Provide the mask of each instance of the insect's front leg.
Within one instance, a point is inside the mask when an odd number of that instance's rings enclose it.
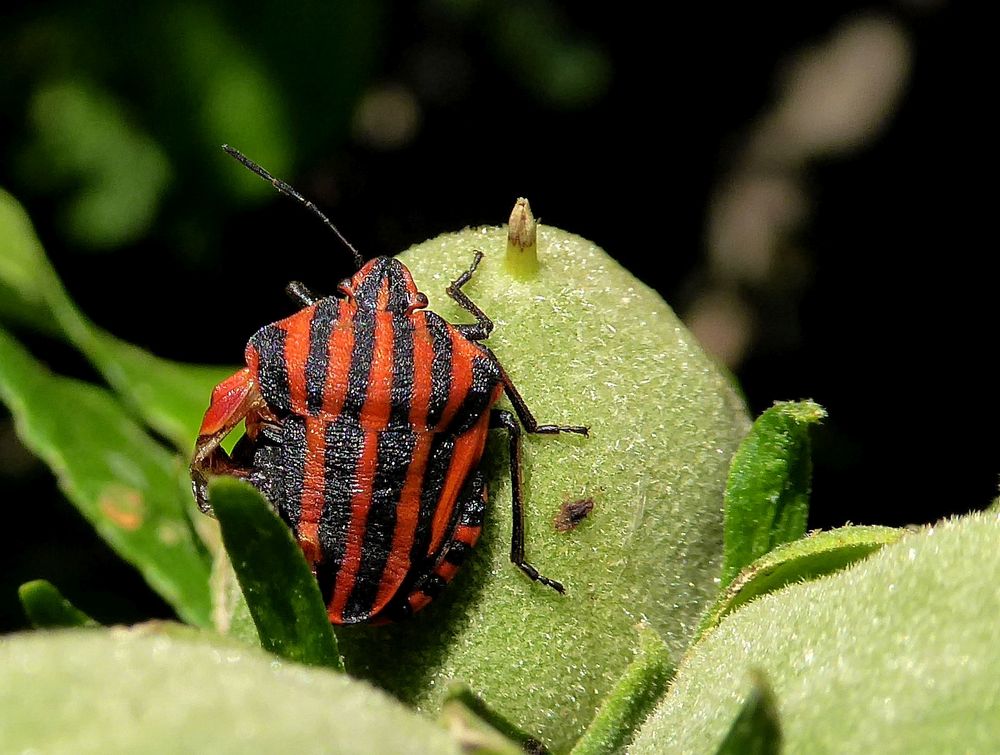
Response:
[[[226,475],[246,478],[251,470],[236,466],[228,454],[220,445],[222,438],[210,438],[203,443],[200,437],[196,448],[196,456],[191,465],[190,472],[192,483],[192,489],[199,509],[206,514],[212,514],[212,509],[208,499],[207,486],[209,476]]]
[[[485,340],[495,327],[491,319],[460,289],[471,279],[483,257],[482,252],[476,250],[472,265],[447,288],[448,295],[477,319],[476,325],[462,324],[453,325],[463,336],[471,340]],[[588,436],[589,428],[585,426],[564,426],[538,423],[528,408],[526,403],[497,359],[491,354],[492,360],[500,375],[504,391],[512,403],[519,419],[528,433],[541,434],[573,433]]]
[[[475,341],[487,339],[494,327],[492,320],[460,289],[471,279],[483,257],[483,252],[475,250],[473,261],[469,268],[447,288],[446,292],[456,303],[475,317],[477,321],[476,325],[466,324],[455,324],[454,326],[465,338]]]
[[[203,513],[211,514],[211,506],[208,499],[207,486],[209,476],[223,474],[241,477],[247,477],[250,470],[236,465],[221,445],[222,440],[242,421],[258,411],[264,405],[255,381],[246,367],[221,383],[213,390],[211,402],[205,414],[196,444],[190,470],[193,492],[199,508]]]

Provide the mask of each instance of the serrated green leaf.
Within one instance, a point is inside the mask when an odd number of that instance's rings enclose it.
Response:
[[[201,417],[207,407],[212,388],[227,375],[233,372],[232,368],[183,364],[160,358],[112,336],[94,325],[76,308],[49,263],[27,215],[12,196],[0,189],[0,316],[63,336],[86,356],[101,373],[110,386],[123,397],[129,409],[187,454],[192,450]]]
[[[777,546],[798,539],[805,534],[812,469],[809,426],[818,422],[825,416],[825,411],[812,401],[778,402],[759,417],[733,457],[725,494],[724,556],[722,586],[727,586],[742,569]]]
[[[608,755],[625,751],[640,726],[662,696],[673,673],[674,666],[667,648],[661,639],[647,626],[641,624],[638,629],[640,636],[639,651],[616,686],[606,698],[583,736],[572,749],[571,755]]]
[[[1000,616],[1000,592],[995,575],[1000,574],[1000,515],[979,513],[907,533],[860,562],[830,576],[770,593],[726,617],[682,663],[668,693],[642,729],[633,747],[633,755],[712,752],[742,703],[737,693],[749,668],[764,668],[780,705],[783,744],[786,752],[902,753],[994,752],[1000,737],[1000,654],[997,650],[996,616]]]
[[[281,521],[261,494],[249,484],[232,478],[221,477],[211,481],[209,487],[210,501],[219,524],[223,540],[259,635],[262,647],[280,656],[298,662],[344,670],[337,645],[317,583],[287,525]]]
[[[133,629],[40,631],[0,637],[0,741],[4,752],[89,753],[330,753],[367,755],[371,753],[417,753],[458,755],[460,750],[443,729],[366,684],[327,670],[280,660],[255,648],[237,645],[212,633],[154,624]]]
[[[74,606],[63,596],[56,587],[46,580],[34,580],[20,586],[18,592],[21,603],[29,622],[36,628],[60,628],[98,626],[96,622],[85,613]]]
[[[781,729],[773,694],[762,671],[755,669],[751,671],[752,687],[738,715],[717,751],[717,755],[778,755],[781,751]]]
[[[832,573],[868,556],[885,545],[898,541],[905,533],[900,529],[876,526],[849,526],[829,531],[816,532],[806,537],[778,547],[756,560],[741,572],[720,595],[713,607],[706,616],[696,635],[695,643],[731,612],[754,599],[793,583],[809,580]]]
[[[193,531],[188,514],[193,505],[184,464],[152,439],[131,418],[109,392],[92,385],[54,375],[35,360],[17,341],[0,329],[0,396],[13,414],[19,436],[25,444],[51,467],[66,495],[118,554],[137,567],[150,585],[173,606],[184,619],[200,626],[210,625],[209,556]]]

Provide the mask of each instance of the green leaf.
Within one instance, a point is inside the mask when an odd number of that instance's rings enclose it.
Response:
[[[453,683],[450,687],[441,708],[440,721],[462,747],[463,752],[479,755],[522,755],[526,752],[531,753],[546,752],[537,740],[525,734],[491,710],[463,684]]]
[[[740,712],[718,750],[716,755],[778,755],[781,751],[781,728],[774,697],[766,678],[761,671],[755,669],[751,671],[752,687]]]
[[[743,568],[778,545],[798,539],[805,533],[812,470],[809,426],[825,418],[825,410],[811,401],[797,402],[778,402],[759,417],[732,460],[725,495],[725,546],[722,585],[727,586]]]
[[[52,320],[46,299],[45,290],[51,287],[54,274],[46,259],[26,213],[11,195],[0,189],[0,317],[36,327],[50,333],[57,333],[61,330]]]
[[[994,752],[1000,737],[1000,653],[997,648],[997,620],[1000,610],[997,576],[1000,572],[1000,515],[981,512],[908,533],[860,562],[822,579],[789,586],[752,602],[726,617],[681,664],[667,695],[644,725],[633,747],[634,755],[670,752],[712,752],[742,703],[737,692],[751,667],[765,669],[780,705],[783,745],[786,752],[901,753]]]
[[[647,626],[641,624],[638,629],[640,636],[639,652],[618,683],[605,700],[585,733],[572,749],[572,755],[603,755],[609,753],[624,752],[639,728],[661,697],[667,686],[674,670],[668,649],[658,635]]]
[[[344,670],[337,645],[317,583],[287,525],[279,519],[263,496],[249,484],[232,478],[220,477],[211,481],[209,488],[210,501],[219,523],[224,543],[264,648],[289,660]]]
[[[210,564],[207,553],[192,529],[189,512],[194,507],[185,468],[179,459],[154,441],[138,426],[107,391],[92,385],[54,375],[29,355],[17,341],[0,329],[0,398],[10,407],[21,441],[51,467],[66,495],[118,554],[137,567],[149,584],[167,600],[185,620],[206,627],[209,623],[210,604],[208,581]]]
[[[121,102],[102,86],[79,80],[44,81],[32,91],[29,112],[31,142],[22,155],[22,172],[37,185],[42,177],[46,188],[63,190],[60,221],[77,243],[94,248],[109,248],[135,241],[145,233],[155,218],[161,199],[170,182],[171,172],[167,157],[156,142],[140,130]]]
[[[885,545],[898,541],[905,533],[900,529],[876,526],[850,526],[828,531],[818,532],[778,547],[758,559],[740,573],[721,594],[703,621],[694,642],[698,641],[728,614],[745,603],[790,584],[814,579],[840,570],[868,556]]]
[[[96,626],[97,622],[71,604],[51,583],[45,580],[34,580],[21,585],[18,591],[21,604],[29,621],[35,628],[50,628]]]
[[[223,547],[215,549],[210,586],[212,597],[212,609],[213,627],[221,634],[255,646],[260,646],[260,637],[241,589],[230,559]]]
[[[0,189],[0,316],[62,335],[84,354],[126,402],[128,407],[159,433],[170,440],[184,453],[189,453],[193,447],[201,417],[207,407],[212,388],[234,369],[183,364],[160,358],[110,335],[94,325],[76,308],[49,263],[27,215],[14,198]]]
[[[210,633],[154,624],[133,629],[39,631],[2,637],[0,649],[0,741],[5,752],[81,753],[253,753],[354,754],[414,752],[459,755],[459,748],[442,728],[368,685],[328,670],[282,661],[255,648],[238,645]]]
[[[723,491],[730,458],[750,426],[741,401],[662,299],[590,242],[559,229],[542,226],[537,231],[539,266],[535,276],[514,278],[505,264],[507,229],[483,228],[445,235],[405,252],[401,257],[438,314],[454,323],[472,320],[445,295],[447,285],[470,266],[475,248],[486,256],[464,290],[497,324],[488,342],[539,422],[590,425],[590,437],[526,435],[523,450],[526,558],[544,574],[565,584],[565,595],[531,582],[510,562],[511,508],[507,439],[502,432],[491,433],[482,464],[490,495],[481,541],[455,578],[432,604],[410,619],[389,626],[336,629],[348,672],[374,681],[405,701],[435,712],[451,679],[464,680],[491,709],[536,736],[555,753],[569,751],[640,650],[635,624],[644,618],[676,659],[683,653],[702,614],[716,595],[721,560]],[[564,503],[593,498],[594,506],[583,526],[561,533],[554,523]]]
[[[102,373],[108,382],[122,397],[131,409],[152,428],[169,440],[185,455],[191,454],[203,414],[209,405],[212,389],[226,377],[237,370],[233,367],[194,365],[159,358],[142,349],[118,339],[92,326],[87,334],[78,333],[74,342]]]

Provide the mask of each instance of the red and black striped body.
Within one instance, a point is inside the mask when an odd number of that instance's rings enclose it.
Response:
[[[421,609],[451,580],[480,535],[487,498],[486,486],[478,467],[490,428],[505,431],[508,439],[512,516],[510,559],[529,579],[564,594],[563,584],[540,573],[525,557],[521,462],[522,433],[588,435],[588,426],[539,423],[495,356],[480,342],[488,338],[495,325],[463,290],[485,255],[476,249],[471,264],[445,291],[476,322],[452,325],[425,309],[428,303],[401,262],[384,256],[366,262],[314,204],[236,150],[224,145],[224,149],[242,164],[317,215],[350,250],[361,269],[338,288],[342,296],[317,299],[301,282],[290,283],[286,291],[304,307],[292,316],[262,328],[249,341],[245,354],[247,366],[215,386],[196,441],[190,468],[193,495],[201,512],[212,514],[208,481],[214,475],[230,475],[252,481],[268,498],[295,535],[318,581],[333,624],[388,621]],[[221,443],[243,421],[247,431],[229,455]],[[513,411],[494,407],[502,392],[510,400]]]
[[[465,337],[457,328],[424,308],[428,301],[417,290],[405,266],[391,258],[380,257],[368,262],[341,290],[345,297],[325,297],[287,318],[262,328],[250,340],[245,354],[250,376],[243,381],[255,385],[264,406],[247,415],[249,434],[234,453],[244,457],[251,471],[249,477],[268,497],[295,534],[317,578],[333,624],[349,624],[406,614],[424,606],[453,574],[479,535],[487,491],[477,470],[485,445],[491,408],[503,390],[503,373],[487,348]]]

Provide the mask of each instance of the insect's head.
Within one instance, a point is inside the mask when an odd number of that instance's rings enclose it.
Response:
[[[356,303],[359,309],[407,314],[428,305],[427,297],[416,288],[409,270],[399,261],[390,257],[377,257],[365,263],[350,279],[346,279],[339,284],[338,290]]]

